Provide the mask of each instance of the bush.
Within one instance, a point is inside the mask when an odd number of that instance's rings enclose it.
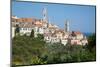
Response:
[[[90,36],[89,41],[90,39],[89,44],[93,43],[92,44],[92,45],[83,46],[76,45],[70,46],[72,45],[68,44],[65,46],[60,43],[54,43],[50,44],[52,43],[47,44],[43,39],[43,35],[40,35],[39,33],[38,38],[34,38],[26,36],[17,36],[13,38],[12,43],[12,61],[13,65],[22,65],[37,64],[49,64],[60,63],[64,63],[79,62],[94,61],[96,60],[96,52],[93,48],[95,47],[93,46],[91,46],[94,45],[95,41],[95,39],[91,37]]]

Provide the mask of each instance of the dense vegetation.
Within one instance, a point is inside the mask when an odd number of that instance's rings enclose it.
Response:
[[[89,44],[85,46],[74,45],[72,46],[69,44],[68,43],[65,47],[63,44],[59,43],[52,44],[48,43],[46,43],[43,39],[43,35],[39,34],[37,38],[33,38],[35,37],[33,35],[30,35],[31,37],[25,35],[23,36],[18,36],[20,35],[15,36],[12,40],[12,64],[15,65],[29,65],[44,64],[48,64],[61,63],[65,63],[80,62],[91,61],[95,61],[96,59],[96,39],[95,35],[88,36],[90,37],[88,38]],[[35,32],[33,30],[33,33],[32,34]]]

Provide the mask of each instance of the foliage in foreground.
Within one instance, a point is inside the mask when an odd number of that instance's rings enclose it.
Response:
[[[12,39],[12,64],[15,65],[27,65],[34,64],[32,65],[41,64],[45,64],[64,63],[80,62],[93,61],[97,60],[96,59],[96,52],[94,48],[96,47],[95,41],[95,37],[94,35],[89,37],[88,40],[89,38],[89,45],[83,46],[76,45],[72,46],[68,44],[65,46],[60,43],[50,44],[49,42],[48,44],[43,41],[43,39],[42,35],[38,35],[40,36],[36,38],[34,38],[26,36],[17,36]]]

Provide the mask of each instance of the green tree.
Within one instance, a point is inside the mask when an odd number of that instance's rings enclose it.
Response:
[[[31,64],[47,64],[47,61],[43,61],[42,59],[37,56],[33,56],[31,60]]]
[[[15,31],[15,35],[19,35],[20,31],[20,28],[18,24],[17,23]]]
[[[30,36],[30,37],[34,37],[34,30],[32,29]]]
[[[96,36],[97,35],[93,34],[92,35],[88,37],[88,45],[87,45],[90,51],[96,50]]]
[[[45,45],[45,42],[44,41],[40,41],[40,40],[34,38],[34,39],[30,37],[26,36],[16,36],[18,37],[14,37],[12,41],[12,45],[13,43],[12,48],[12,58],[13,62],[12,60],[14,66],[15,65],[20,65],[18,64],[23,65],[28,65],[33,62],[31,60],[35,54],[35,56],[36,56],[44,62],[44,60],[37,56],[41,56],[41,54],[44,54],[42,53],[46,51],[44,43]],[[34,59],[33,60],[34,62]],[[41,63],[42,65],[42,62]]]
[[[67,44],[65,47],[63,44],[59,43],[46,43],[46,42],[41,39],[43,39],[43,35],[39,34],[37,38],[32,38],[28,36],[18,36],[13,38],[12,43],[13,44],[12,47],[12,59],[13,65],[19,65],[17,64],[22,65],[37,64],[45,64],[49,63],[47,64],[62,63],[77,62],[95,61],[96,59],[96,51],[92,50],[92,52],[87,48],[90,47],[90,45],[89,45],[88,46],[89,47],[84,47],[79,45],[73,45]],[[94,39],[91,38],[93,37],[89,38],[93,40],[88,41],[90,42],[88,43],[91,44],[91,42],[94,45],[93,43],[96,40]],[[91,41],[92,41],[94,41],[92,42]]]
[[[38,38],[41,40],[45,39],[44,38],[43,34],[37,34]]]

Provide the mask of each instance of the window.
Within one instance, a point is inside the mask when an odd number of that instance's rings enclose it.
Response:
[[[37,32],[39,32],[39,28],[37,28]]]
[[[22,30],[22,28],[19,29]]]
[[[24,29],[27,30],[27,28]]]
[[[28,28],[29,32],[31,29],[32,28]]]
[[[32,30],[31,27],[30,30]]]
[[[22,29],[25,30],[25,28]]]

